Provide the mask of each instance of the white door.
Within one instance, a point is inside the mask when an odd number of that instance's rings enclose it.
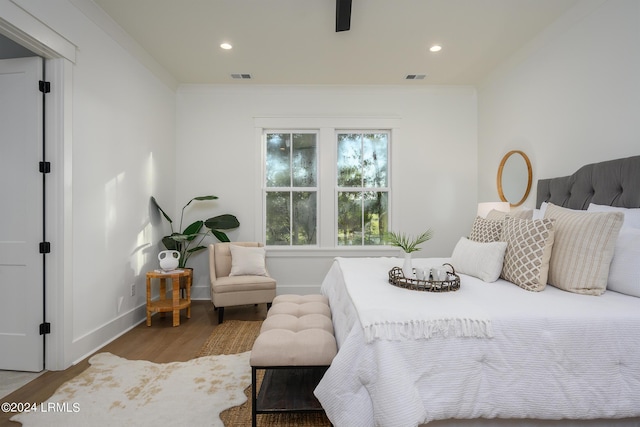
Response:
[[[0,59],[0,370],[41,371],[43,367],[44,340],[39,328],[43,320],[43,263],[39,248],[43,232],[43,192],[42,175],[39,170],[39,163],[42,159],[43,117],[42,94],[39,90],[39,82],[42,78],[42,58]]]

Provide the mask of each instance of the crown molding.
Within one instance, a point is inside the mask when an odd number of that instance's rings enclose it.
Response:
[[[32,14],[16,0],[4,1],[0,3],[0,33],[22,46],[47,59],[63,57],[72,62],[76,61],[76,46],[57,32],[52,29]]]

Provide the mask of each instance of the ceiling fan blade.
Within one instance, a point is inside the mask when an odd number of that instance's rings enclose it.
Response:
[[[336,32],[347,31],[350,29],[351,13],[352,4],[352,0],[336,0]]]

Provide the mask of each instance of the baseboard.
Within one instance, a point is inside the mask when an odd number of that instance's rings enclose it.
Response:
[[[124,334],[146,320],[146,302],[136,307],[98,328],[74,340],[71,346],[72,347],[71,354],[69,358],[70,362],[65,361],[65,368],[76,364],[106,345]]]
[[[76,339],[72,343],[71,356],[63,369],[76,364],[106,345],[132,329],[139,324],[145,321],[146,317],[146,304],[143,304],[125,313],[102,326]],[[295,294],[304,295],[320,293],[320,286],[307,284],[277,284],[277,295],[288,294]],[[192,300],[210,300],[210,288],[207,286],[197,286],[192,289],[191,296]]]
[[[208,286],[193,286],[191,289],[191,299],[194,300],[210,300],[211,298],[211,294],[210,287]]]
[[[278,295],[285,294],[296,294],[301,295],[316,294],[320,293],[320,285],[302,284],[279,284],[278,282],[276,291]],[[191,300],[211,300],[210,287],[199,287],[197,286],[192,288],[191,293]]]

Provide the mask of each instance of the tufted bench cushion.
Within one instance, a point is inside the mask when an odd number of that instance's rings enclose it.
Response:
[[[263,323],[261,329],[261,333],[275,329],[282,329],[297,332],[309,329],[323,329],[333,336],[333,327],[331,319],[325,315],[321,314],[307,314],[299,317],[289,314],[276,314],[268,317]]]
[[[250,362],[252,369],[253,402],[252,411],[252,426],[256,425],[258,413],[312,411],[323,411],[312,391],[337,353],[337,347],[334,335],[330,309],[327,298],[321,295],[280,295],[275,297],[251,351]],[[266,370],[265,377],[259,390],[260,396],[257,395],[256,369]],[[282,407],[282,402],[290,401],[296,404],[304,402],[303,407]],[[293,398],[273,395],[284,391],[293,394]],[[309,392],[308,398],[311,403],[300,397]],[[270,406],[270,402],[276,402],[277,409]],[[287,377],[287,371],[292,373]]]
[[[268,312],[268,316],[271,316],[279,314],[285,314],[300,317],[310,314],[319,314],[331,319],[331,313],[328,304],[320,302],[306,302],[302,303],[284,302],[280,302],[276,304],[274,303]]]
[[[329,366],[336,353],[335,338],[325,330],[317,329],[309,329],[297,332],[281,329],[275,329],[262,333],[257,339],[251,354],[251,365],[262,367],[291,366]]]
[[[266,367],[289,366],[329,366],[337,352],[337,347],[334,335],[330,309],[326,297],[319,295],[280,295],[275,298],[252,349],[250,362],[252,366]]]
[[[289,302],[299,304],[310,302],[319,302],[329,305],[329,301],[327,297],[319,294],[303,295],[287,294],[276,296],[273,301],[274,303]]]

